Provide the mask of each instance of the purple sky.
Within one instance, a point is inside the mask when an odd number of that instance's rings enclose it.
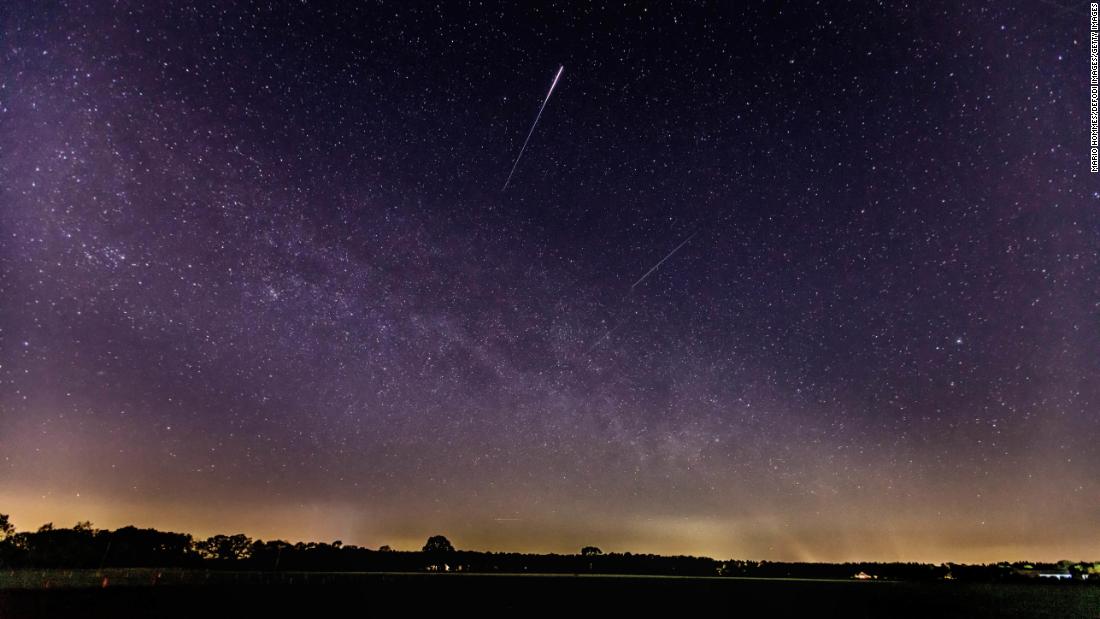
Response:
[[[415,548],[430,534],[446,534],[459,548],[574,552],[582,546],[753,559],[978,561],[1100,558],[1100,429],[1100,180],[1088,172],[1088,18],[1085,6],[998,2],[955,7],[753,3],[747,8],[656,1],[606,9],[560,4],[487,9],[480,4],[365,3],[338,9],[331,3],[15,2],[0,7],[0,504],[21,530],[88,519],[100,527],[138,526]],[[559,66],[565,69],[505,192],[503,185]]]

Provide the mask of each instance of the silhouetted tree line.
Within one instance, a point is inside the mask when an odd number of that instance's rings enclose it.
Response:
[[[0,568],[86,568],[165,567],[273,571],[372,571],[414,572],[418,571],[582,574],[587,573],[652,575],[773,577],[778,578],[851,578],[856,576],[892,580],[933,580],[947,578],[984,582],[1025,580],[1044,571],[1071,574],[1074,580],[1100,583],[1100,563],[1006,563],[983,565],[903,563],[805,563],[729,560],[723,561],[704,557],[602,552],[598,547],[586,546],[574,555],[457,551],[445,536],[432,536],[420,551],[394,551],[386,545],[376,550],[340,543],[296,543],[254,540],[244,535],[218,535],[199,541],[190,535],[129,526],[114,530],[97,530],[87,521],[66,529],[47,524],[33,532],[16,532],[6,515],[0,514]]]

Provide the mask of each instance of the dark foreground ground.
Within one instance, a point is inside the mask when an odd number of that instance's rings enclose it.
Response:
[[[672,616],[699,611],[718,617],[919,617],[926,618],[1043,617],[1100,619],[1100,587],[1069,584],[973,584],[954,582],[917,583],[913,582],[727,579],[609,576],[424,574],[258,574],[161,573],[131,570],[108,574],[108,586],[104,587],[101,572],[33,572],[0,574],[0,619],[72,617],[93,618],[166,617],[365,617],[469,614],[473,616],[523,616],[553,614],[565,617],[600,614],[618,616],[665,614]]]

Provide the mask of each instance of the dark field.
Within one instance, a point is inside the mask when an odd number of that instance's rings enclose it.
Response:
[[[424,613],[522,616],[550,613],[566,616],[593,613],[678,613],[704,610],[717,616],[742,617],[1077,617],[1100,618],[1100,587],[1066,584],[981,584],[950,582],[919,583],[909,582],[607,576],[433,574],[199,572],[163,571],[154,586],[155,570],[82,571],[55,570],[0,574],[0,619],[42,617],[273,617],[374,616]],[[106,588],[102,586],[103,573],[110,579]]]

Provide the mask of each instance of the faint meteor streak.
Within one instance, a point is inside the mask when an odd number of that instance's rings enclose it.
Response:
[[[654,272],[666,261],[670,258],[693,238],[698,232],[697,230],[684,240],[636,281],[631,287],[632,291],[645,280]]]
[[[620,321],[611,328],[606,331],[603,335],[591,344],[585,352],[586,355],[589,354],[594,350],[605,340],[609,337],[629,320],[629,316]]]
[[[630,290],[625,297],[629,299],[635,288],[643,282],[665,262],[675,254],[698,234],[698,230],[696,230],[673,249],[643,275],[631,286]],[[607,330],[586,349],[585,354],[589,354],[612,335],[621,327],[630,320],[630,314],[625,317]]]
[[[506,190],[522,156],[530,140],[548,101],[562,74],[564,67],[562,64],[559,69],[541,106],[537,115],[522,146],[504,185],[502,191]]]

